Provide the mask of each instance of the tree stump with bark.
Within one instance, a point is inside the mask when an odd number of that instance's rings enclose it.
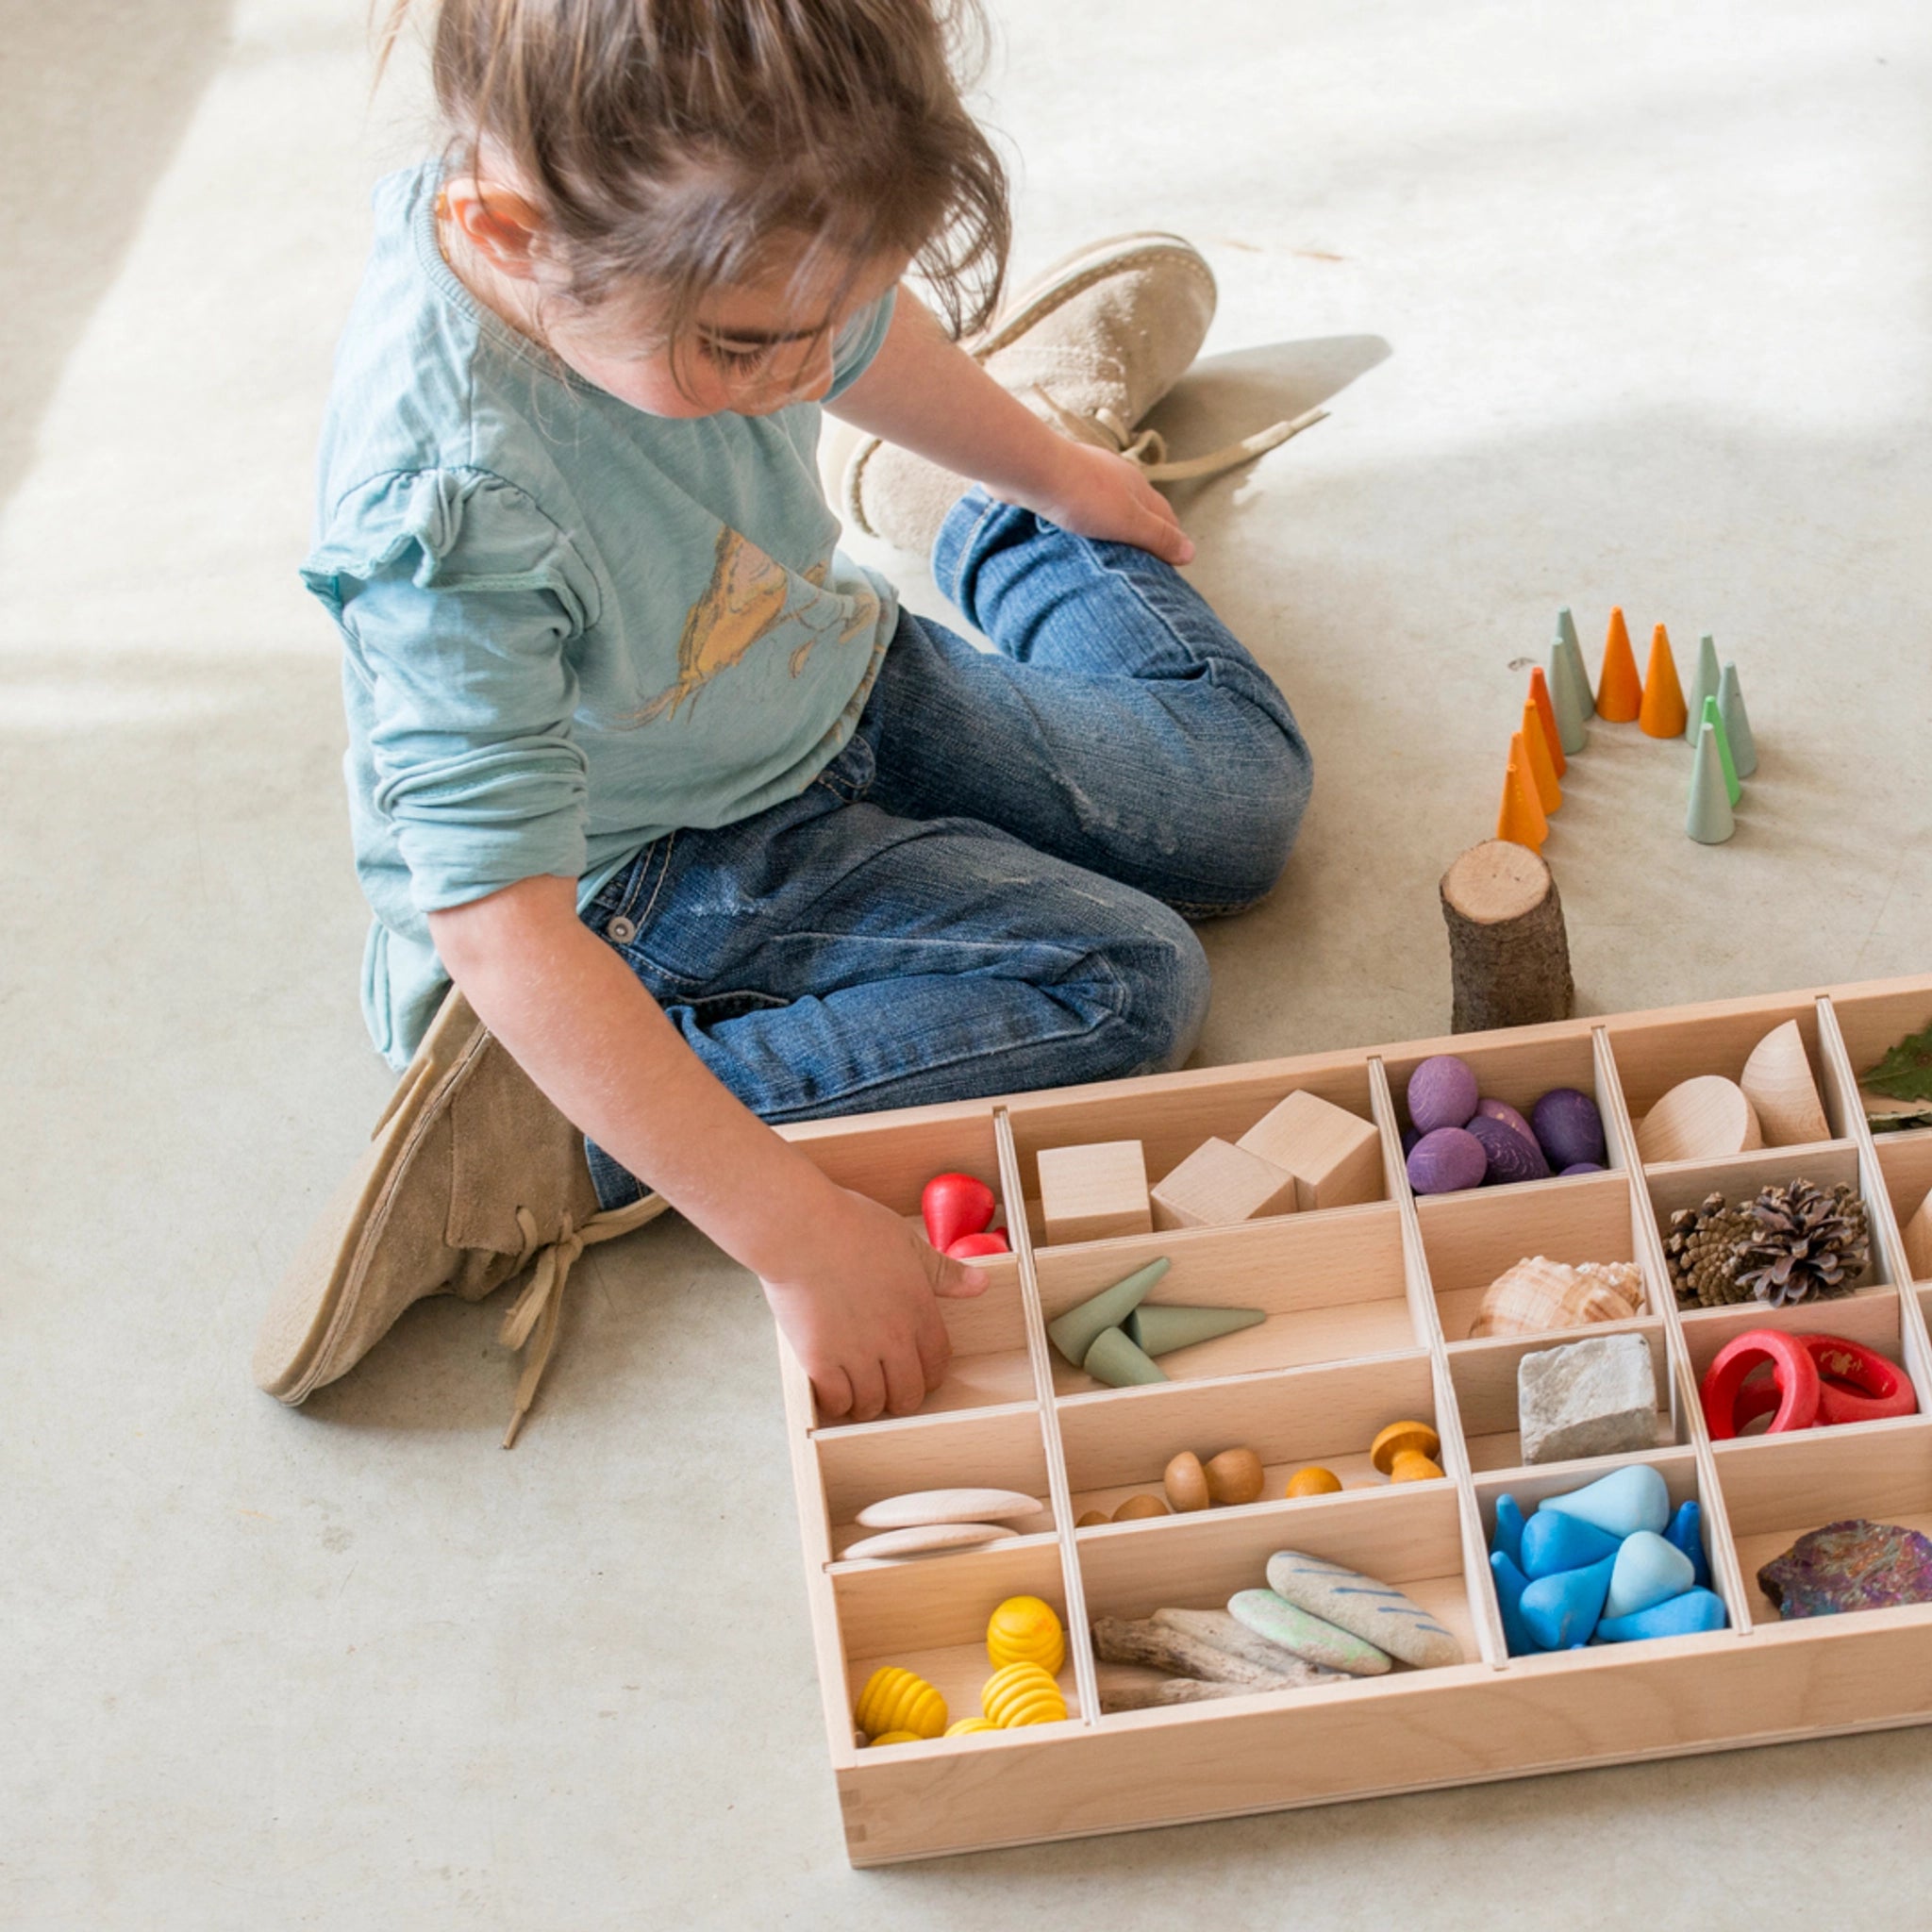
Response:
[[[1491,840],[1468,849],[1452,864],[1441,881],[1441,899],[1449,935],[1453,1000],[1452,1032],[1460,1033],[1561,1020],[1571,1016],[1575,996],[1558,891],[1549,867],[1538,854],[1510,841]]]

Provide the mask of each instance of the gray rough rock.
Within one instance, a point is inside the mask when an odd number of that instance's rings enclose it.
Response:
[[[1656,1384],[1649,1344],[1641,1335],[1621,1334],[1595,1338],[1524,1356],[1518,1366],[1518,1395],[1523,1459],[1525,1465],[1651,1449],[1657,1442]]]

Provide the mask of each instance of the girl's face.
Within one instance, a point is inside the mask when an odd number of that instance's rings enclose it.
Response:
[[[705,299],[684,338],[668,345],[648,318],[615,303],[591,314],[550,320],[543,330],[546,345],[580,376],[642,411],[669,418],[695,418],[724,412],[759,417],[796,403],[822,400],[832,383],[834,341],[843,326],[895,285],[908,265],[905,257],[893,256],[866,263],[855,276],[842,262],[795,286],[790,262],[757,280],[715,291]]]
[[[773,249],[768,266],[747,281],[708,294],[682,340],[667,344],[646,304],[613,300],[587,312],[547,298],[536,212],[512,188],[485,190],[471,176],[448,181],[438,203],[439,237],[453,269],[473,294],[592,384],[645,413],[686,420],[724,412],[758,416],[824,396],[832,380],[833,340],[847,323],[895,285],[909,264],[904,255],[884,256],[858,266],[837,260],[799,274],[805,243]]]

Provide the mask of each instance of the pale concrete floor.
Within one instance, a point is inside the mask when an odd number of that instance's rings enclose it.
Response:
[[[244,1364],[266,1289],[387,1091],[355,1010],[362,915],[348,864],[332,637],[295,583],[327,357],[364,248],[367,180],[418,145],[406,84],[366,113],[360,0],[72,0],[7,9],[0,95],[9,320],[0,372],[0,729],[4,729],[6,1226],[0,1922],[24,1928],[841,1926],[1489,1925],[1911,1923],[1932,1731],[1745,1754],[996,1855],[857,1878],[843,1867],[805,1627],[770,1328],[753,1283],[682,1227],[592,1255],[537,1422],[512,1457],[495,1447],[511,1380],[489,1308],[425,1305],[354,1376],[291,1415],[250,1389]],[[1219,373],[1174,411],[1190,439],[1355,370],[1329,424],[1191,505],[1202,583],[1282,679],[1318,748],[1319,792],[1289,882],[1270,908],[1208,934],[1220,991],[1203,1055],[1223,1060],[1430,1032],[1447,1010],[1436,876],[1491,822],[1522,671],[1568,601],[1594,648],[1606,607],[1717,635],[1743,665],[1765,762],[1736,841],[1707,851],[1681,836],[1683,752],[1598,735],[1553,841],[1586,1003],[1602,1009],[1926,968],[1932,958],[1924,745],[1928,703],[1928,16],[1908,0],[1355,6],[1008,0],[989,111],[1022,156],[1022,268],[1099,230],[1161,224],[1199,237],[1224,279]]]

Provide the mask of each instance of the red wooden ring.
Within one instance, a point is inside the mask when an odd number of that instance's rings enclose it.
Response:
[[[1909,1379],[1892,1360],[1847,1338],[1816,1333],[1803,1338],[1821,1376],[1820,1422],[1825,1424],[1873,1421],[1915,1413],[1918,1406]]]
[[[1917,1412],[1917,1402],[1908,1377],[1889,1358],[1847,1338],[1825,1335],[1800,1336],[1821,1376],[1817,1427],[1885,1419]],[[1740,1391],[1733,1408],[1733,1423],[1740,1433],[1752,1420],[1777,1409],[1783,1394],[1762,1362],[1752,1371]]]
[[[1738,1398],[1747,1378],[1769,1361],[1780,1399],[1767,1433],[1790,1432],[1810,1427],[1817,1422],[1822,1391],[1817,1368],[1802,1339],[1773,1329],[1754,1329],[1739,1335],[1719,1353],[1704,1377],[1700,1391],[1708,1430],[1713,1441],[1734,1439],[1740,1424]],[[1740,1418],[1744,1421],[1764,1410],[1757,1408]]]

